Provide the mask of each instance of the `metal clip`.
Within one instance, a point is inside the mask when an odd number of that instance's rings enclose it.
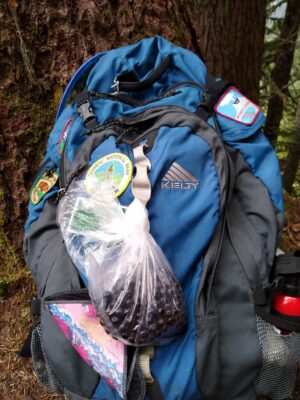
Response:
[[[119,83],[120,83],[117,79],[117,77],[114,78],[114,83],[111,87],[112,89],[116,88],[116,92],[119,93]]]

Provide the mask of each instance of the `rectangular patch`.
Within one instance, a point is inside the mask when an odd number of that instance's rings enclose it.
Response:
[[[247,98],[234,87],[229,87],[222,96],[218,102],[214,107],[214,111],[220,115],[224,117],[245,125],[251,125],[257,118],[260,112],[259,107]]]
[[[88,303],[63,303],[61,302],[49,304],[48,302],[47,306],[54,319],[64,334],[71,342],[75,349],[85,361],[88,364],[113,388],[117,391],[121,398],[124,398],[124,393],[126,373],[127,368],[126,365],[125,345],[121,342],[108,335],[100,324],[99,318],[96,315],[93,305]]]

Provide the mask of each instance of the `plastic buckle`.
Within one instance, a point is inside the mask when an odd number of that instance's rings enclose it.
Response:
[[[82,119],[85,126],[93,119],[97,120],[96,119],[96,117],[92,110],[92,107],[90,102],[87,98],[84,102],[77,106],[77,109]]]

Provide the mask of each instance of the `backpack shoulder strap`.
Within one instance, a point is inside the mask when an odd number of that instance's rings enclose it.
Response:
[[[204,98],[203,102],[198,107],[197,113],[200,117],[206,121],[212,113],[215,105],[221,97],[222,95],[232,84],[230,81],[227,81],[220,78],[216,78],[212,76],[208,71],[206,77]]]

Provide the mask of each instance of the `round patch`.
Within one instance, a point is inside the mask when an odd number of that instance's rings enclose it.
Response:
[[[30,191],[30,199],[33,205],[35,205],[39,203],[46,193],[50,191],[50,190],[56,183],[59,177],[57,173],[53,171],[46,170],[39,178]]]
[[[121,153],[112,153],[103,157],[95,162],[89,169],[86,175],[86,179],[85,184],[87,189],[89,191],[91,183],[89,183],[89,178],[93,177],[99,179],[99,181],[112,181],[112,187],[115,197],[119,196],[124,192],[128,185],[131,179],[132,175],[132,164],[129,158],[125,155]]]

